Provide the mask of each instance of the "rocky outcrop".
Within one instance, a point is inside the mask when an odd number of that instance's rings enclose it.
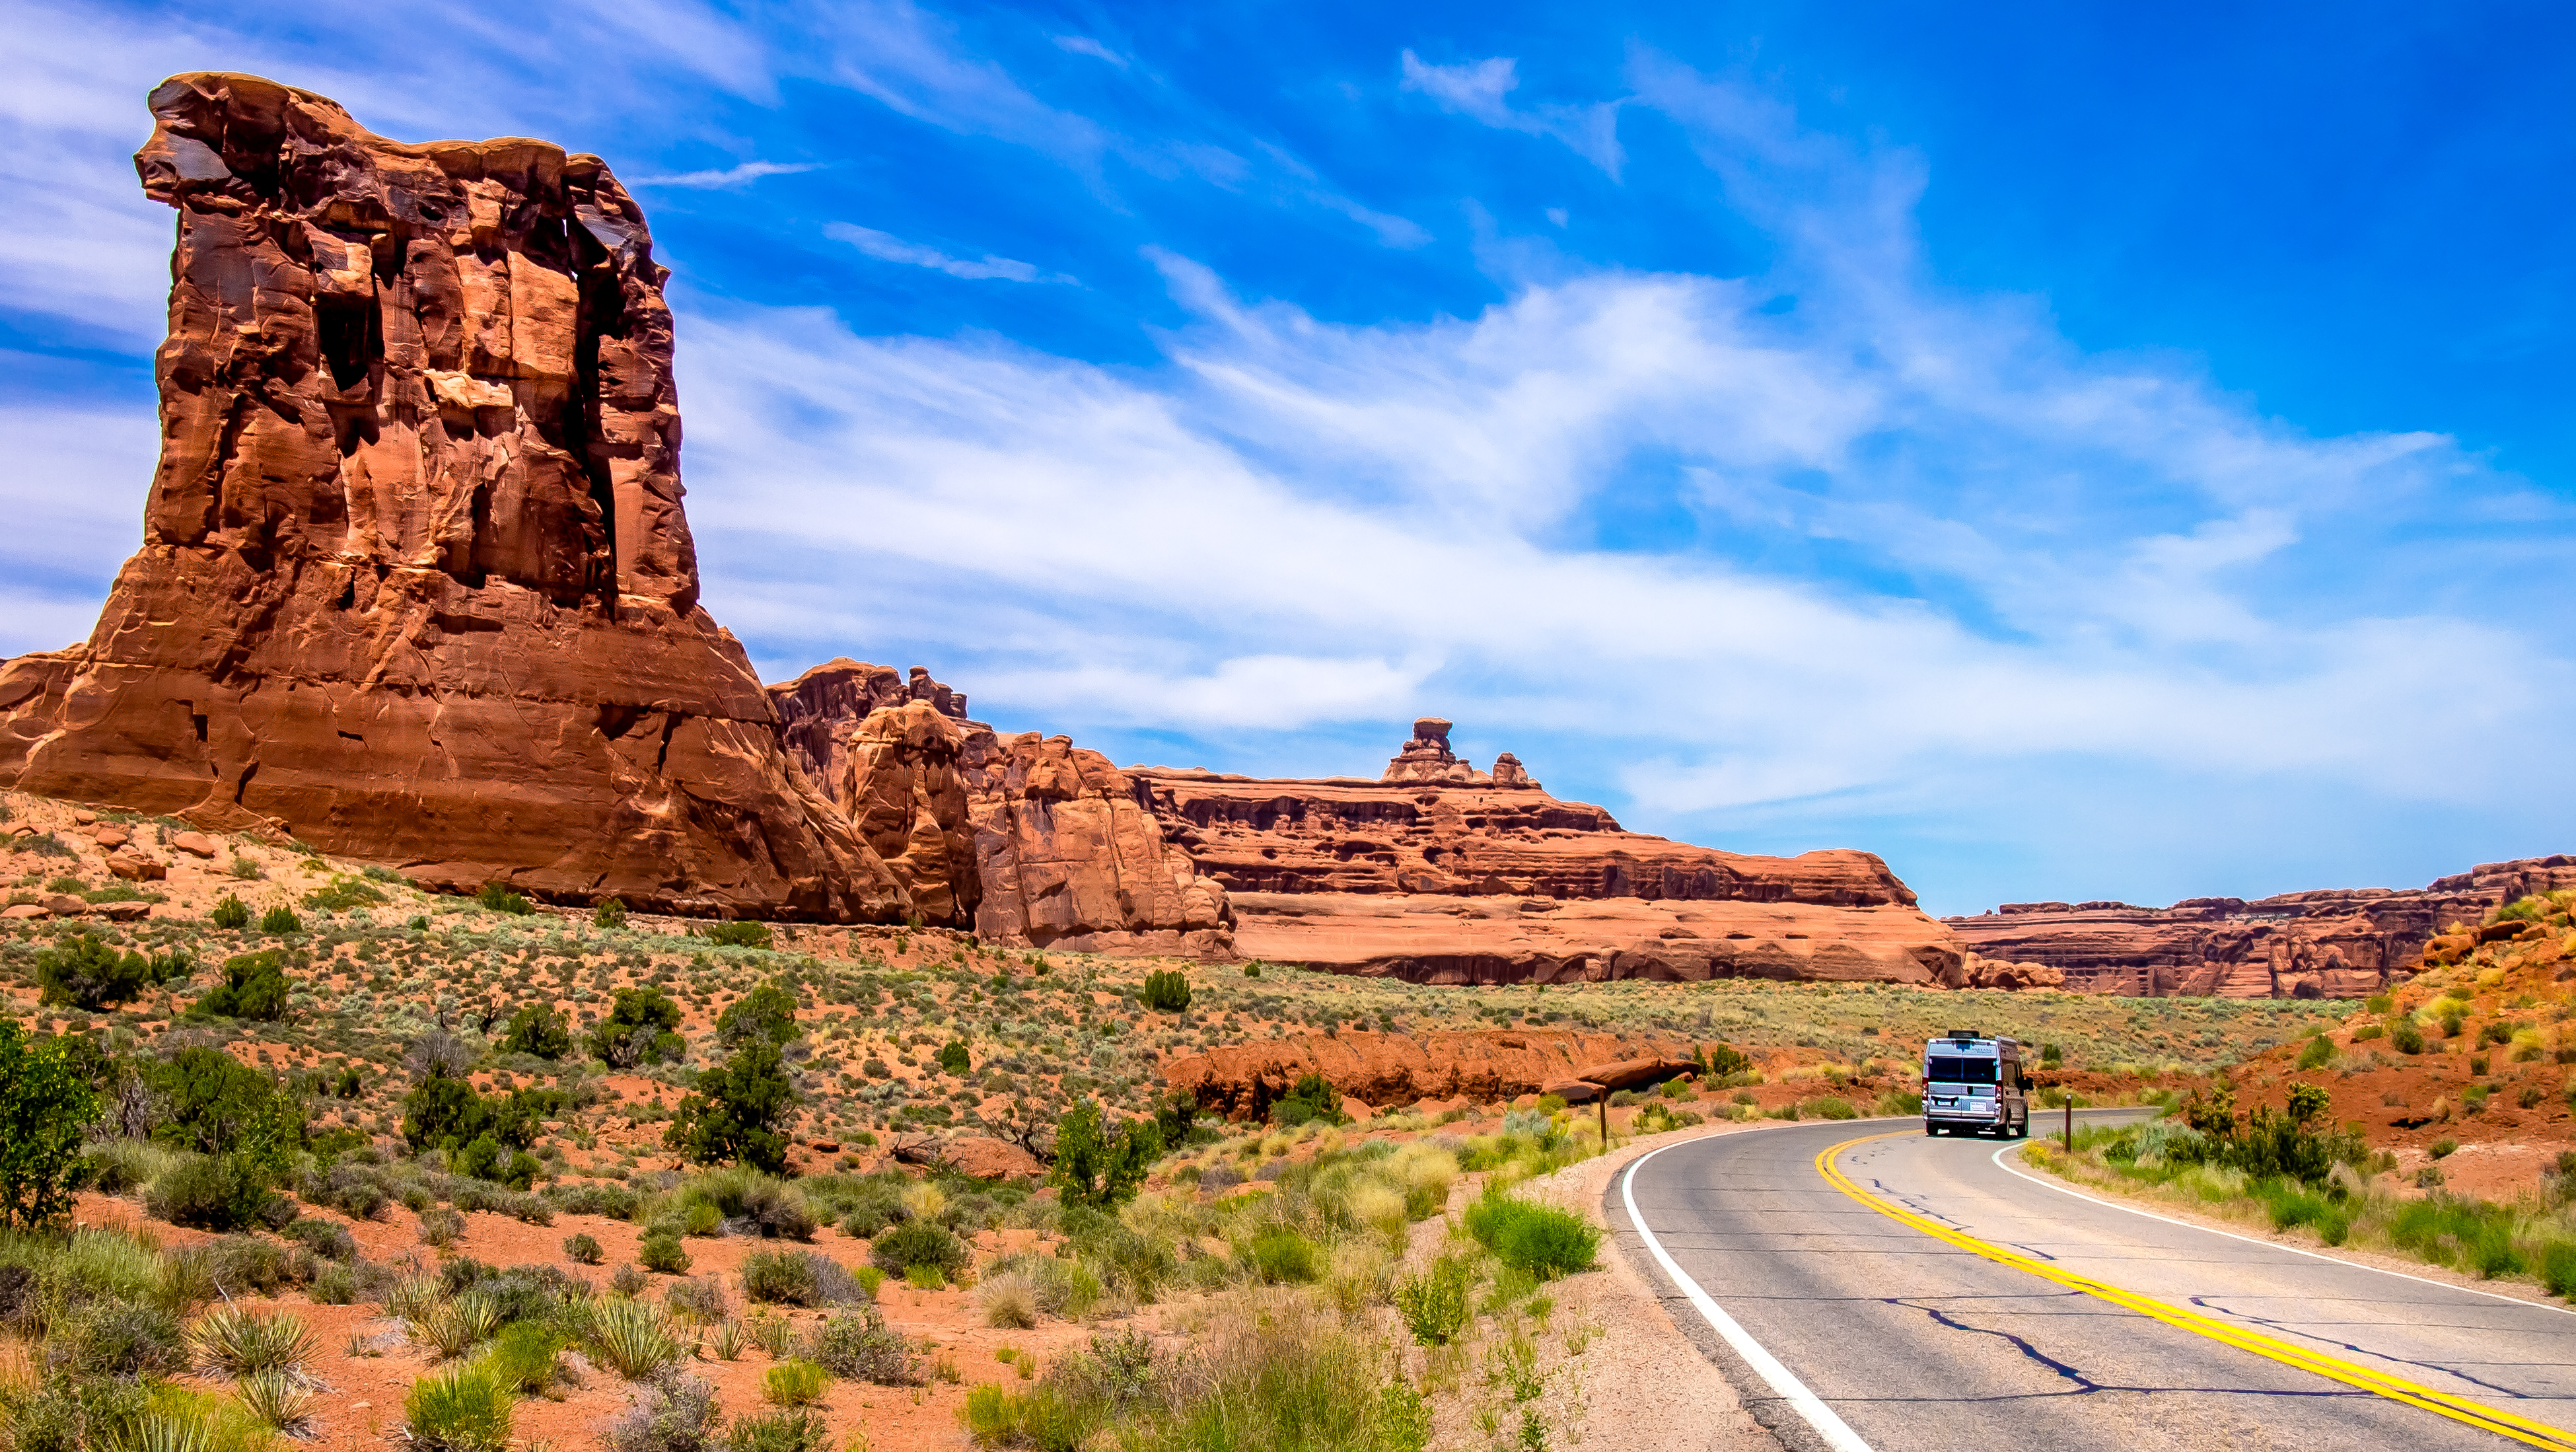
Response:
[[[0,781],[29,791],[188,818],[208,827],[273,830],[446,887],[500,880],[553,899],[616,895],[645,908],[835,920],[900,916],[903,888],[783,750],[772,708],[739,645],[704,612],[680,485],[672,326],[643,213],[599,159],[526,138],[405,145],[370,134],[327,98],[246,75],[176,76],[150,95],[155,131],[135,160],[146,194],[178,210],[168,338],[155,355],[163,445],[138,552],[125,564],[89,642],[0,667]]]
[[[2413,890],[2366,889],[2310,891],[2253,900],[2200,897],[2159,909],[2109,901],[2014,903],[1987,914],[1945,919],[1975,955],[2052,968],[2076,991],[2150,996],[2349,997],[2371,994],[2417,971],[2429,940],[2453,924],[2478,924],[2496,908],[2526,895],[2576,886],[2576,855],[2491,863]]]
[[[1787,859],[1740,855],[1627,831],[1603,808],[1548,796],[1507,753],[1489,776],[1458,761],[1448,747],[1449,722],[1426,717],[1381,779],[1263,780],[1196,770],[1136,767],[1128,773],[1175,844],[1232,897],[1240,952],[1354,973],[1445,983],[1592,981],[1635,977],[1692,981],[1725,976],[1956,983],[1965,965],[1956,935],[1917,910],[1913,893],[1871,853],[1822,850]]]
[[[1237,1119],[1261,1117],[1306,1074],[1320,1074],[1341,1094],[1377,1107],[1456,1097],[1490,1103],[1574,1080],[1614,1088],[1639,1087],[1689,1070],[1695,1045],[1685,1040],[1546,1030],[1491,1030],[1394,1034],[1352,1031],[1230,1046],[1170,1059],[1162,1068],[1166,1082],[1193,1095],[1201,1107]]]
[[[1171,848],[1140,786],[1098,754],[1033,732],[1006,736],[963,718],[963,700],[915,666],[900,698],[875,694],[894,674],[886,668],[839,661],[772,690],[788,738],[820,771],[841,760],[835,795],[866,841],[904,884],[924,922],[970,928],[990,942],[1081,951],[1229,956],[1235,922],[1222,885],[1200,876],[1186,854]]]

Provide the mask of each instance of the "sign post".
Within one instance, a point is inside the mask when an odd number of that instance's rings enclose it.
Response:
[[[2063,1136],[2065,1149],[2070,1153],[2072,1149],[2072,1119],[2073,1109],[2071,1092],[2061,1090],[2064,1104],[2064,1125]]]

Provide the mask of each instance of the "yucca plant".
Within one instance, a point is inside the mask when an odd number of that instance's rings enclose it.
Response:
[[[413,1447],[424,1452],[504,1452],[509,1445],[514,1399],[488,1368],[471,1364],[440,1375],[424,1376],[414,1383],[405,1400],[406,1431]]]
[[[585,1339],[600,1361],[628,1380],[644,1380],[681,1357],[682,1349],[661,1312],[649,1303],[638,1300],[609,1300],[598,1305],[591,1313]]]
[[[300,1377],[303,1362],[315,1351],[312,1335],[303,1321],[289,1314],[265,1315],[228,1304],[206,1314],[190,1330],[190,1341],[200,1363],[212,1372],[238,1379],[269,1372],[281,1372]]]
[[[739,1359],[746,1342],[742,1322],[728,1319],[719,1323],[711,1332],[704,1343],[707,1349],[717,1360],[729,1362]]]
[[[397,1319],[415,1321],[445,1298],[439,1277],[424,1272],[403,1275],[388,1289],[384,1302],[386,1314]]]
[[[315,1393],[302,1384],[299,1378],[286,1372],[272,1370],[259,1372],[243,1377],[236,1383],[236,1394],[254,1419],[266,1427],[291,1435],[299,1435],[307,1430]]]
[[[414,1337],[435,1347],[442,1360],[462,1356],[494,1335],[500,1326],[500,1307],[487,1296],[471,1295],[454,1301],[437,1303],[412,1323]]]

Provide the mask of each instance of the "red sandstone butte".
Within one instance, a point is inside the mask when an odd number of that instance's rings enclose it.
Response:
[[[700,607],[697,564],[681,501],[672,324],[642,211],[599,159],[526,138],[401,144],[369,133],[327,98],[248,75],[176,76],[150,93],[155,130],[135,160],[145,193],[178,211],[168,337],[156,354],[162,446],[138,552],[124,565],[89,641],[0,666],[0,781],[26,791],[188,818],[209,828],[281,830],[331,853],[392,864],[429,884],[469,888],[494,879],[558,900],[616,895],[645,908],[831,920],[898,917],[909,908],[900,885],[783,750],[774,712],[741,647]]]
[[[1543,1091],[1550,1085],[1579,1079],[1599,1086],[1596,1074],[1610,1074],[1624,1088],[1675,1076],[1691,1068],[1691,1041],[1593,1032],[1515,1029],[1394,1034],[1353,1031],[1227,1046],[1169,1059],[1162,1068],[1166,1082],[1193,1095],[1201,1106],[1236,1118],[1259,1117],[1303,1075],[1320,1074],[1342,1094],[1379,1107],[1454,1096],[1489,1102]]]
[[[832,783],[836,801],[905,887],[925,922],[965,928],[1000,944],[1080,951],[1231,956],[1234,920],[1222,886],[1199,875],[1187,855],[1169,846],[1140,786],[1098,753],[1034,733],[1004,735],[964,717],[964,700],[916,666],[899,689],[891,669],[843,660],[769,688],[789,742],[809,776]]]
[[[2298,892],[2260,899],[2198,898],[2157,909],[2110,901],[2005,904],[1992,913],[1946,919],[1975,955],[2047,967],[2059,973],[2070,990],[2143,996],[2352,997],[2375,992],[2420,968],[2428,941],[2454,924],[2478,925],[2493,909],[2526,895],[2576,887],[2576,857],[2562,855],[2483,865],[2416,890],[2363,889]]]
[[[1512,760],[1507,771],[1480,773],[1450,754],[1447,721],[1426,717],[1380,779],[1267,780],[1167,768],[1130,769],[1175,844],[1228,893],[1240,953],[1353,973],[1435,983],[1557,982],[1636,978],[1693,981],[1732,976],[1960,984],[1968,980],[1958,937],[1917,909],[1914,895],[1874,854],[1825,850],[1787,859],[1740,855],[1625,831],[1604,808],[1550,797]]]

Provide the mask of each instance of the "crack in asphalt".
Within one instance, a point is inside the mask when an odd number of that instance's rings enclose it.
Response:
[[[2280,1335],[2339,1349],[2358,1357],[2439,1373],[2513,1400],[2558,1400],[2489,1380],[2447,1364],[2392,1355],[2385,1351],[2323,1335],[2297,1324],[2275,1318],[2237,1312],[2201,1294],[2190,1297],[2189,1304],[2220,1318],[2265,1329]]]

